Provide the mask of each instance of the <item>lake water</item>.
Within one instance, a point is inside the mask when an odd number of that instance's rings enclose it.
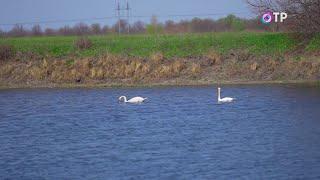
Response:
[[[243,85],[241,86],[222,86],[222,96],[236,97],[237,101],[230,104],[216,104],[216,87],[177,87],[114,89],[36,89],[0,90],[0,179],[166,179],[320,179],[320,88],[288,85]],[[118,103],[117,99],[120,95],[149,97],[146,103],[137,105]]]

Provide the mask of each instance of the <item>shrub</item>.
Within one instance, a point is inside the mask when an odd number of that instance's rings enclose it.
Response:
[[[0,45],[0,60],[6,60],[11,58],[14,57],[15,54],[14,47],[10,45]]]
[[[91,40],[86,37],[82,37],[78,39],[77,39],[75,43],[75,47],[78,49],[83,50],[91,48],[92,46],[93,45]]]

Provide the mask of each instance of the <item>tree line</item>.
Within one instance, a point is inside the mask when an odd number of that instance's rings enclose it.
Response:
[[[258,19],[244,19],[237,17],[233,15],[229,15],[225,17],[215,20],[208,18],[203,19],[199,18],[194,18],[191,20],[183,20],[176,22],[172,20],[168,20],[163,23],[158,21],[157,17],[155,16],[152,17],[150,23],[145,23],[141,21],[137,21],[131,24],[124,20],[117,21],[113,26],[103,25],[96,23],[90,25],[83,23],[79,23],[72,26],[67,25],[57,29],[52,28],[48,28],[42,29],[41,25],[34,25],[32,28],[28,29],[23,26],[18,24],[13,26],[12,29],[6,32],[0,30],[0,36],[16,37],[29,36],[55,36],[59,35],[66,36],[76,35],[80,36],[87,35],[99,35],[117,33],[119,32],[124,34],[128,33],[133,34],[142,34],[146,33],[150,34],[163,33],[194,33],[213,32],[236,31],[263,31],[265,30],[270,31],[274,29],[266,26],[261,26]]]
[[[30,30],[21,25],[17,24],[10,31],[2,31],[0,28],[0,36],[16,37],[25,36],[46,36],[61,35],[65,36],[74,35],[96,35],[114,33],[121,33],[140,34],[147,33],[151,34],[166,33],[192,33],[213,32],[236,31],[279,31],[292,32],[314,36],[320,32],[320,0],[247,0],[247,2],[252,8],[253,12],[257,14],[257,18],[249,19],[245,19],[230,15],[216,20],[208,18],[202,19],[198,18],[194,18],[191,20],[182,20],[179,22],[169,20],[163,23],[158,21],[156,16],[152,16],[150,23],[146,23],[139,21],[130,24],[125,20],[121,20],[117,22],[112,26],[101,26],[99,23],[88,25],[84,23],[79,23],[73,26],[66,26],[56,29],[48,28],[42,29],[40,25],[34,25]],[[274,23],[267,25],[261,23],[260,20],[261,14],[267,11],[287,12],[289,18],[283,23]]]

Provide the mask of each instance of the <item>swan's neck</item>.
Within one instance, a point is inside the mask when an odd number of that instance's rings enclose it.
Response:
[[[222,100],[221,99],[221,93],[219,88],[218,90],[218,101]]]
[[[124,102],[128,102],[126,96],[122,96],[122,97],[124,100]]]

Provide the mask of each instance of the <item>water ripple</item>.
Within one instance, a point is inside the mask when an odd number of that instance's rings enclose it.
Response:
[[[223,88],[223,95],[237,97],[237,102],[230,104],[217,104],[216,99],[216,87],[186,87],[119,89],[54,89],[0,90],[0,179],[63,179],[67,178],[80,179],[236,179],[320,179],[320,139],[320,93],[319,88],[311,87],[250,85],[252,86],[228,86]],[[132,96],[144,96],[150,98],[146,103],[138,105],[118,103],[117,98],[122,95]]]

